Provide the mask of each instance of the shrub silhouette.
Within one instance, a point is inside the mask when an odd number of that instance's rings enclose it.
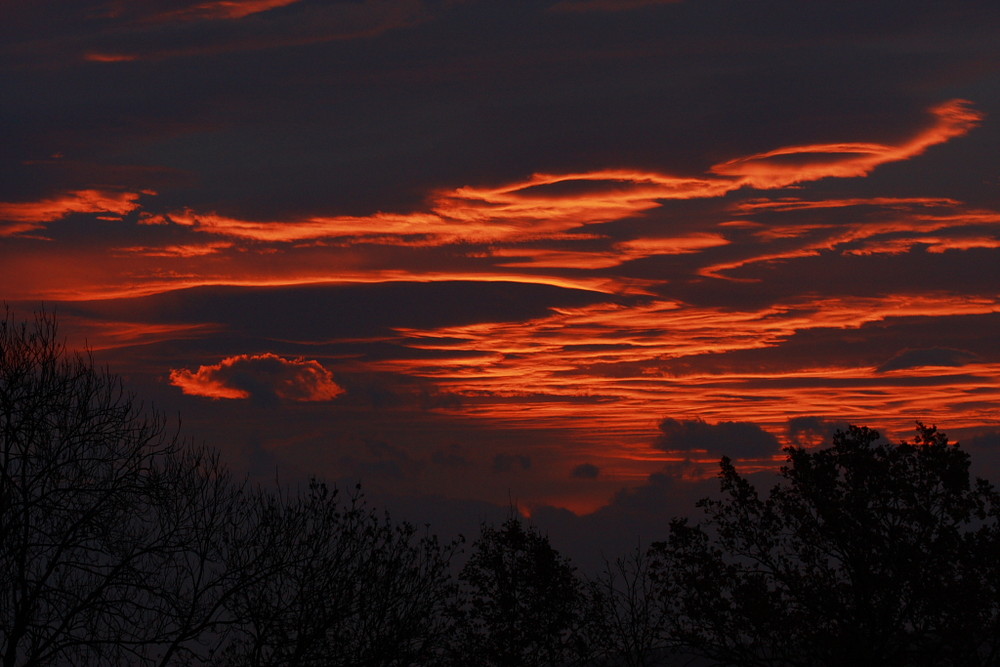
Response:
[[[998,495],[985,480],[970,480],[968,454],[932,427],[919,426],[913,443],[886,444],[875,430],[853,427],[835,436],[831,447],[814,451],[789,447],[780,482],[764,497],[724,458],[721,463],[721,499],[700,501],[707,520],[695,526],[683,518],[673,521],[668,541],[654,544],[650,552],[661,598],[673,604],[672,637],[707,658],[734,665],[961,665],[996,664],[998,603]]]

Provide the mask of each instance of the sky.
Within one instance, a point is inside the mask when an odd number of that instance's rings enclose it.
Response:
[[[871,425],[894,439],[910,437],[916,420],[937,425],[972,451],[983,470],[1000,472],[1000,5],[991,1],[759,0],[79,0],[0,3],[0,298],[18,313],[52,310],[72,346],[86,346],[147,404],[181,421],[184,436],[219,449],[233,469],[252,478],[355,480],[398,514],[448,529],[513,504],[577,549],[661,538],[667,521],[712,487],[719,457],[728,454],[746,472],[775,470],[787,445],[818,446],[846,424]]]

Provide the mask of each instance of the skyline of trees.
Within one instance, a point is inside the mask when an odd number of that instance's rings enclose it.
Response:
[[[836,434],[830,447],[811,449],[789,447],[779,483],[765,493],[757,490],[725,457],[720,464],[721,498],[699,501],[706,518],[698,525],[683,517],[673,520],[668,539],[650,546],[651,573],[660,593],[672,602],[667,631],[675,640],[727,665],[996,665],[1000,643],[1000,521],[1000,494],[990,482],[969,476],[970,456],[935,428],[919,424],[913,441],[894,444],[882,441],[877,430],[853,426]]]
[[[359,485],[348,491],[313,478],[306,487],[261,487],[235,478],[212,448],[193,446],[88,356],[66,349],[53,316],[40,312],[29,322],[16,322],[9,311],[0,321],[0,667],[101,664],[158,665],[212,664],[251,667],[286,665],[669,665],[696,659],[728,665],[994,664],[1000,652],[1000,494],[990,482],[970,476],[970,455],[934,428],[919,424],[913,441],[893,444],[863,426],[838,432],[828,447],[788,447],[778,484],[763,494],[725,456],[720,463],[720,495],[699,501],[701,519],[675,518],[664,540],[604,562],[603,570],[585,577],[537,528],[512,509],[502,524],[482,523],[474,540],[446,542],[367,504]]]

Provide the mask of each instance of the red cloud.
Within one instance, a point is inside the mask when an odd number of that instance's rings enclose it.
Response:
[[[227,358],[215,365],[201,366],[194,372],[183,369],[172,370],[170,374],[171,383],[181,388],[185,394],[215,398],[242,399],[252,398],[270,403],[281,399],[293,401],[330,401],[345,391],[336,383],[331,373],[317,361],[301,359],[289,360],[271,353],[259,355],[239,355]]]
[[[899,145],[851,142],[783,147],[767,152],[728,161],[714,166],[710,171],[724,176],[739,177],[743,184],[762,189],[783,187],[797,183],[828,177],[864,177],[880,164],[907,159],[922,153],[929,147],[967,133],[982,119],[982,114],[970,108],[971,103],[965,100],[953,100],[929,109],[935,120],[932,126]]]
[[[239,19],[254,14],[289,5],[300,0],[217,0],[210,2],[203,2],[191,7],[161,14],[156,16],[155,20],[183,19],[188,20]]]
[[[740,185],[732,179],[679,177],[651,172],[623,170],[603,170],[568,174],[536,174],[528,179],[493,188],[460,187],[435,193],[430,210],[401,214],[379,212],[369,216],[316,217],[289,221],[250,221],[231,218],[213,213],[197,213],[188,209],[169,213],[170,221],[207,233],[272,242],[291,242],[322,238],[343,237],[418,246],[438,245],[463,241],[482,242],[515,242],[552,238],[587,225],[612,221],[660,206],[659,200],[720,197]],[[561,186],[576,186],[580,190],[568,194],[545,190]]]
[[[141,195],[155,193],[121,192],[98,190],[73,190],[54,197],[32,202],[0,202],[0,220],[15,224],[4,229],[0,227],[0,235],[11,235],[39,228],[45,223],[54,221],[74,213],[107,213],[123,216],[139,207],[138,200]]]
[[[137,60],[138,56],[131,54],[110,53],[98,52],[88,52],[83,55],[85,60],[93,62],[103,62],[107,63],[116,62],[125,62]]]
[[[296,242],[325,238],[340,238],[397,245],[432,246],[460,242],[522,242],[556,238],[586,226],[622,219],[661,206],[664,200],[720,197],[745,185],[765,190],[828,177],[863,177],[883,163],[908,159],[925,151],[929,147],[967,133],[983,117],[963,100],[952,100],[931,109],[935,124],[899,145],[848,142],[785,147],[715,165],[707,177],[686,177],[647,171],[613,169],[561,174],[534,174],[528,179],[491,187],[466,186],[434,192],[428,210],[405,213],[377,213],[367,216],[316,217],[279,221],[250,221],[186,209],[169,213],[170,221],[205,233],[270,242]],[[725,240],[713,235],[696,238],[664,240],[660,245],[670,254],[690,252],[725,244]],[[849,200],[839,205],[876,204],[923,204],[931,206],[953,203],[947,199]],[[755,207],[788,210],[816,205],[796,200],[762,203],[756,200],[745,205],[750,213]],[[577,266],[578,257],[552,256],[544,260],[547,266]],[[609,266],[618,263],[614,257],[594,258]]]

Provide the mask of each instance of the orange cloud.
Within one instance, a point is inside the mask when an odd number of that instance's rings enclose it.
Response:
[[[710,248],[728,245],[730,241],[721,235],[714,233],[693,233],[676,237],[652,238],[639,238],[616,244],[615,248],[621,251],[631,259],[659,255],[672,255],[693,253]]]
[[[750,256],[699,268],[699,275],[735,280],[728,272],[751,264],[814,255],[824,251],[834,251],[852,255],[903,254],[919,246],[930,253],[1000,247],[1000,240],[983,229],[1000,223],[1000,213],[981,209],[965,209],[960,201],[942,198],[869,198],[808,201],[795,198],[756,199],[736,204],[729,209],[751,216],[759,213],[784,214],[800,211],[861,207],[869,209],[852,215],[848,224],[832,216],[827,223],[817,216],[811,216],[808,223],[797,222],[784,223],[774,214],[769,224],[741,221],[740,226],[752,230],[753,236],[765,242],[801,239],[801,244],[791,249],[785,242],[781,251],[758,250]]]
[[[113,250],[116,254],[135,255],[140,255],[148,257],[199,257],[214,254],[233,247],[233,243],[220,241],[200,244],[186,244],[157,247],[149,247],[141,246],[117,248]]]
[[[462,242],[489,243],[551,239],[586,226],[623,219],[661,206],[664,200],[720,197],[743,186],[775,188],[827,177],[862,177],[879,165],[916,156],[929,147],[970,131],[983,116],[963,100],[954,100],[930,109],[937,122],[903,144],[843,143],[787,147],[714,165],[711,177],[682,177],[654,172],[616,169],[560,174],[537,173],[527,179],[495,187],[465,186],[433,193],[428,210],[408,213],[377,213],[367,216],[314,217],[288,221],[251,221],[186,209],[169,214],[171,221],[208,233],[273,242],[289,242],[327,238],[350,238],[352,243],[377,241],[397,245],[426,246]],[[869,205],[888,207],[913,205],[940,206],[956,203],[947,199],[912,199],[872,198],[819,203],[796,200],[754,200],[735,206],[739,212],[750,213],[761,210],[791,211],[803,208]],[[670,249],[668,240],[660,254],[695,251],[725,242],[720,237],[704,235]],[[620,246],[620,250],[639,250],[642,240]]]
[[[649,220],[634,239],[606,236],[592,226],[644,215],[671,200],[719,198],[747,183],[737,176],[682,177],[649,171],[610,169],[560,174],[543,173],[497,186],[464,186],[432,192],[422,210],[354,216],[317,216],[286,220],[248,220],[212,212],[139,210],[141,196],[153,191],[74,190],[35,202],[0,203],[0,235],[22,235],[73,213],[87,213],[112,220],[136,212],[138,225],[162,225],[163,244],[119,247],[95,260],[89,249],[25,247],[3,261],[9,298],[81,299],[146,294],[199,285],[296,285],[314,283],[471,280],[524,282],[619,294],[650,294],[661,281],[586,271],[612,268],[631,260],[654,255],[690,254],[728,245],[724,261],[692,270],[703,277],[730,278],[731,271],[753,263],[813,255],[830,250],[848,253],[900,252],[920,244],[932,252],[995,247],[993,236],[982,227],[1000,222],[1000,213],[986,210],[964,210],[958,201],[941,198],[864,198],[811,201],[799,199],[753,199],[728,208],[746,217],[792,215],[795,211],[863,207],[851,225],[817,213],[804,222],[725,220],[708,231],[649,230]],[[970,128],[979,115],[955,101],[937,108],[938,124],[897,148],[895,154],[915,154],[925,146]],[[406,259],[386,246],[432,248],[446,245],[459,246],[448,250],[456,268],[428,269],[429,254],[407,252]],[[741,255],[732,244],[736,236],[754,240]]]
[[[729,241],[721,235],[712,233],[694,233],[675,237],[651,238],[640,238],[614,244],[612,251],[569,251],[513,247],[509,248],[493,248],[488,255],[494,257],[511,257],[517,260],[502,262],[501,266],[516,268],[541,268],[596,269],[613,267],[634,259],[659,255],[674,255],[695,253],[708,248],[729,245]]]
[[[822,357],[748,369],[713,369],[712,360],[726,353],[777,348],[805,330],[853,330],[892,318],[927,318],[1000,312],[1000,300],[934,294],[908,297],[806,299],[756,310],[738,311],[690,306],[679,302],[655,301],[630,306],[606,303],[579,308],[555,309],[550,316],[527,321],[476,324],[427,330],[399,329],[398,344],[437,352],[429,361],[424,355],[372,363],[378,369],[431,379],[441,391],[463,397],[461,412],[508,428],[567,427],[596,453],[616,447],[642,457],[654,418],[669,414],[681,419],[760,422],[779,430],[790,415],[840,415],[853,420],[907,425],[915,415],[935,415],[970,392],[985,403],[974,419],[996,419],[986,414],[1000,395],[999,364],[969,359],[966,366],[942,369],[915,368],[889,376],[868,364],[844,367]],[[906,388],[920,385],[918,393]]]
[[[868,206],[896,209],[907,209],[917,206],[932,207],[957,206],[962,203],[957,200],[946,198],[900,198],[884,197],[835,199],[812,201],[788,197],[775,199],[764,198],[747,200],[735,203],[729,209],[744,214],[762,211],[790,211]]]
[[[326,401],[334,399],[345,391],[334,381],[333,375],[317,361],[301,359],[289,360],[271,353],[256,355],[240,355],[227,358],[217,364],[199,367],[196,372],[183,369],[171,370],[170,381],[186,394],[213,398],[240,399],[252,398],[269,402],[279,399],[294,401]]]
[[[934,236],[916,236],[907,238],[882,240],[868,242],[859,248],[846,250],[848,254],[862,255],[885,254],[901,254],[911,251],[914,247],[923,246],[927,252],[939,254],[952,250],[966,250],[980,248],[992,249],[1000,248],[1000,238],[983,236],[950,238]]]
[[[621,264],[622,260],[616,253],[602,252],[568,251],[512,247],[514,248],[495,248],[488,255],[492,257],[510,257],[516,260],[500,262],[500,266],[515,268],[557,268],[580,269],[596,269],[612,267]]]
[[[648,172],[606,170],[571,174],[537,174],[526,180],[494,188],[463,187],[434,193],[429,211],[400,214],[378,212],[369,216],[316,217],[290,221],[247,221],[211,213],[198,213],[189,209],[170,213],[170,220],[202,232],[272,242],[290,242],[324,238],[348,237],[359,243],[367,239],[386,240],[396,236],[394,243],[402,245],[436,245],[461,242],[516,242],[552,238],[591,224],[613,221],[660,206],[659,200],[717,197],[734,188],[733,182],[721,179],[684,178]],[[564,193],[548,189],[556,186],[576,187],[577,191]]]
[[[217,332],[217,327],[212,324],[153,324],[149,323],[92,319],[62,313],[59,318],[61,323],[70,333],[70,338],[76,332],[78,337],[86,340],[87,349],[94,351],[109,350],[120,350],[121,348],[203,337]]]
[[[172,20],[176,19],[191,20],[240,19],[250,15],[293,4],[300,0],[216,0],[216,1],[200,3],[191,7],[157,15],[154,20]]]
[[[352,237],[356,242],[368,237],[383,238],[415,236],[445,238],[458,238],[463,229],[459,226],[430,213],[398,214],[376,213],[370,216],[315,217],[302,220],[284,221],[256,221],[242,220],[211,213],[198,213],[190,209],[169,213],[169,220],[205,233],[270,242],[292,242],[325,238]]]
[[[138,200],[142,194],[156,194],[152,192],[119,192],[103,190],[89,189],[69,191],[56,197],[30,202],[0,202],[0,221],[15,223],[9,227],[0,229],[0,234],[8,235],[42,227],[46,223],[55,221],[74,213],[93,213],[114,214],[119,217],[128,214],[139,207]]]
[[[978,124],[983,115],[970,107],[971,103],[965,100],[953,100],[931,108],[935,123],[908,141],[895,145],[872,143],[835,143],[785,147],[747,157],[739,158],[715,165],[711,169],[712,173],[739,178],[743,184],[762,189],[785,187],[796,183],[830,177],[864,177],[878,166],[890,162],[908,159],[924,152],[927,148],[965,134]]]

